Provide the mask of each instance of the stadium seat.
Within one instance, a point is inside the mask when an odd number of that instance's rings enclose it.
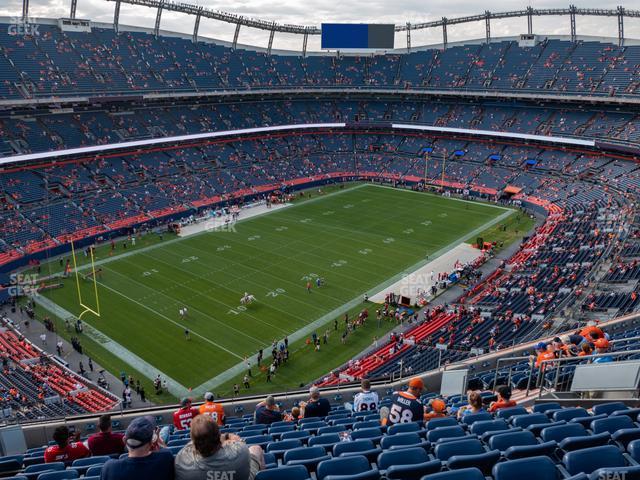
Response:
[[[518,415],[527,415],[529,412],[523,407],[512,407],[508,408],[499,409],[496,413],[496,417],[501,418],[506,420],[513,416]]]
[[[380,445],[383,450],[393,449],[398,448],[415,447],[419,446],[427,450],[430,448],[430,444],[421,438],[417,432],[408,432],[404,433],[399,433],[395,435],[385,435],[381,440]]]
[[[425,476],[420,480],[485,480],[484,474],[477,468],[468,468],[443,472],[431,474]]]
[[[472,424],[470,428],[470,432],[477,435],[481,436],[487,432],[493,432],[498,431],[509,430],[509,426],[504,419],[498,419],[494,420],[483,420],[477,421]]]
[[[372,469],[370,464],[365,456],[357,456],[342,457],[330,459],[319,463],[316,473],[317,480],[321,480],[352,479],[356,480],[373,479],[378,479],[380,475],[376,469]]]
[[[301,441],[297,439],[292,439],[290,440],[286,440],[275,442],[271,442],[267,444],[266,451],[275,455],[277,459],[281,459],[286,451],[289,450],[302,447],[303,445]]]
[[[403,423],[397,424],[390,426],[387,432],[388,435],[394,435],[398,433],[420,432],[421,428],[420,424],[417,422],[412,422],[408,423]]]
[[[465,415],[461,418],[463,424],[470,425],[477,421],[492,421],[493,417],[490,413],[486,412],[478,412],[480,413],[470,414]]]
[[[496,450],[491,451],[479,454],[465,455],[456,455],[449,458],[447,465],[451,470],[463,469],[471,467],[477,468],[486,475],[490,475],[492,468],[500,460],[500,451]]]
[[[592,411],[594,415],[598,415],[602,414],[609,415],[616,411],[628,409],[628,406],[621,402],[610,402],[606,403],[597,404],[592,407]]]
[[[546,403],[542,403],[536,404],[532,407],[532,412],[535,413],[543,413],[549,410],[559,410],[562,408],[560,404],[556,402],[550,402]]]
[[[357,430],[351,432],[351,437],[353,440],[364,439],[371,439],[374,443],[378,443],[381,439],[383,435],[380,428],[365,428]]]
[[[79,475],[77,471],[72,469],[67,470],[58,471],[50,472],[45,472],[38,475],[37,480],[71,480],[78,479]]]
[[[446,462],[452,457],[458,455],[472,455],[484,453],[485,450],[481,442],[478,439],[471,438],[467,439],[462,439],[454,441],[437,444],[434,449],[434,453],[435,457],[444,462]]]
[[[301,465],[297,465],[293,466],[283,466],[276,468],[267,470],[263,470],[257,473],[255,480],[306,480],[310,479],[309,473],[305,467]]]
[[[534,445],[538,444],[536,438],[530,431],[519,431],[521,432],[507,433],[501,433],[494,435],[489,439],[488,444],[489,448],[495,450],[499,450],[502,452],[513,446]]]
[[[450,426],[448,427],[439,427],[432,430],[428,431],[427,436],[427,440],[432,443],[434,443],[441,439],[446,438],[461,437],[465,436],[465,432],[462,427],[458,426]]]
[[[257,445],[264,449],[265,449],[268,444],[274,440],[271,435],[258,435],[254,436],[250,436],[243,439],[247,445]]]
[[[104,465],[100,464],[98,465],[90,466],[86,472],[85,473],[85,477],[98,476],[98,478],[101,474],[103,466]]]
[[[427,431],[430,431],[440,427],[458,426],[458,423],[455,418],[449,417],[444,417],[442,418],[435,418],[430,420],[425,423],[425,427]]]
[[[80,475],[85,475],[90,466],[101,465],[107,462],[111,457],[107,456],[95,456],[91,457],[82,459],[78,459],[72,462],[71,467],[76,470],[77,470]]]
[[[594,471],[600,468],[611,467],[622,467],[626,466],[626,462],[622,453],[616,446],[609,445],[578,450],[569,452],[564,455],[562,462],[567,471],[571,475],[576,475],[580,473],[590,474]]]
[[[618,430],[625,429],[637,428],[637,425],[627,416],[616,416],[591,421],[590,428],[593,433],[598,434],[606,432],[607,433],[612,434]]]
[[[554,463],[548,456],[538,456],[497,463],[493,468],[492,472],[494,480],[557,480],[559,476],[559,472]]]
[[[288,450],[284,452],[283,461],[284,465],[302,465],[306,467],[309,472],[315,472],[317,466],[320,462],[331,458],[326,452],[326,450],[321,446],[314,447],[304,447]]]
[[[553,412],[553,420],[558,421],[563,420],[567,422],[574,418],[587,417],[589,416],[588,412],[583,408],[579,407],[573,408],[566,408]]]
[[[346,442],[339,442],[333,446],[333,457],[344,457],[358,455],[365,456],[371,463],[375,462],[382,451],[380,447],[375,447],[374,443],[368,439],[363,439]]]
[[[378,468],[385,477],[391,479],[418,479],[425,475],[438,472],[441,468],[441,463],[437,460],[430,460],[429,456],[423,448],[407,448],[405,449],[381,452],[376,462]]]
[[[310,438],[308,442],[308,446],[322,446],[327,451],[331,451],[334,445],[335,445],[341,441],[340,435],[337,433],[326,433],[328,434],[317,435]]]
[[[305,443],[311,438],[310,432],[305,430],[297,430],[299,431],[286,432],[282,433],[280,438],[283,440],[293,439],[297,439]]]
[[[511,424],[515,427],[520,427],[526,429],[532,425],[546,424],[551,422],[548,417],[542,413],[531,413],[533,414],[518,415],[512,416],[509,420]]]

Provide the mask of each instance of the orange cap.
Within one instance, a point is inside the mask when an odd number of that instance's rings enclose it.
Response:
[[[409,382],[408,386],[412,388],[424,389],[424,384],[423,380],[419,377],[413,377]]]
[[[601,338],[597,340],[596,340],[595,344],[594,344],[596,348],[601,349],[609,348],[609,341],[605,338]]]
[[[445,411],[446,409],[446,405],[444,401],[440,399],[434,399],[431,403],[431,408],[432,408],[434,412],[441,413]]]

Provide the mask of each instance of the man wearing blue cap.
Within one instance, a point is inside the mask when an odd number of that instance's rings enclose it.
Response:
[[[109,460],[102,469],[101,480],[139,480],[143,479],[164,480],[174,480],[174,461],[172,453],[166,449],[158,434],[158,430],[152,417],[147,416],[137,418],[130,423],[125,434],[125,443],[129,452],[128,457],[117,460]]]

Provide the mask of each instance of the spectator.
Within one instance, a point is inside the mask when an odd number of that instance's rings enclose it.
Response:
[[[511,400],[511,391],[509,387],[504,385],[500,385],[495,390],[498,400],[490,405],[489,412],[493,413],[500,409],[512,407],[516,406],[516,402]]]
[[[100,416],[99,423],[99,428],[100,432],[90,436],[88,439],[87,444],[92,455],[108,455],[124,453],[124,435],[119,433],[112,433],[112,427],[111,416],[107,414]]]
[[[468,395],[468,405],[461,407],[458,413],[458,418],[462,418],[467,415],[472,414],[480,413],[485,411],[483,407],[483,400],[480,391],[471,391]]]
[[[282,413],[280,412],[278,407],[273,396],[269,395],[265,401],[261,402],[256,406],[255,413],[255,424],[262,424],[269,425],[274,422],[282,420]]]
[[[253,480],[258,472],[264,467],[264,459],[261,447],[257,446],[248,446],[236,435],[227,433],[222,437],[218,426],[210,416],[200,415],[193,420],[191,426],[191,442],[184,447],[177,455],[175,461],[175,479],[180,480],[209,480],[213,478],[222,478],[221,474],[226,474],[226,478],[232,478],[236,480]]]
[[[199,410],[192,406],[192,402],[191,398],[183,398],[181,401],[181,408],[173,413],[173,419],[174,427],[178,430],[184,430],[189,429],[193,418],[199,414]]]
[[[292,408],[290,413],[286,414],[284,419],[287,421],[297,422],[301,417],[302,413],[301,413],[301,408],[296,406]]]
[[[610,345],[609,341],[604,337],[595,341],[596,354],[601,355],[606,353],[609,351]],[[606,355],[601,357],[597,357],[593,359],[593,363],[606,363],[613,362],[613,358],[609,355]]]
[[[390,425],[420,421],[424,419],[424,407],[419,399],[425,387],[422,378],[418,377],[414,377],[409,381],[407,391],[398,391],[393,394],[391,398],[391,408],[385,407],[380,409],[381,424],[385,425]]]
[[[135,418],[128,427],[125,434],[125,442],[128,449],[128,457],[116,460],[110,460],[102,467],[101,480],[138,480],[143,479],[166,480],[173,480],[175,477],[174,473],[173,456],[171,452],[165,448],[152,417]]]
[[[59,426],[54,430],[53,439],[56,444],[47,448],[44,454],[45,463],[58,462],[63,462],[70,463],[75,460],[91,456],[90,450],[82,443],[77,441],[80,436],[80,432],[76,432],[72,437],[68,427],[64,426]],[[70,438],[76,441],[70,442]]]
[[[219,425],[224,425],[225,416],[223,406],[214,402],[215,397],[213,393],[207,391],[204,396],[205,402],[204,404],[200,406],[199,413],[202,415],[208,415],[214,419]]]
[[[428,421],[434,418],[441,418],[447,416],[446,403],[441,399],[437,398],[429,401],[429,406],[430,412],[424,414],[424,422]]]
[[[310,388],[310,398],[307,403],[301,402],[301,407],[303,411],[303,418],[318,417],[326,417],[331,409],[329,401],[325,398],[321,398],[319,389],[315,386]]]

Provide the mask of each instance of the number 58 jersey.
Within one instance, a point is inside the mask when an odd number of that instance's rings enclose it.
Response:
[[[419,421],[423,420],[424,414],[424,408],[422,404],[415,396],[408,392],[395,392],[392,396],[392,403],[389,409],[389,415],[387,421],[387,425],[391,425]]]

